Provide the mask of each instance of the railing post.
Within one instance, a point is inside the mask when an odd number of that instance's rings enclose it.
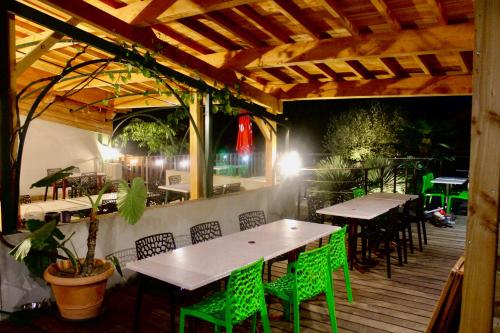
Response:
[[[364,188],[365,194],[368,194],[368,169],[364,169],[366,168],[362,169],[364,170]]]
[[[384,190],[384,172],[385,168],[383,167],[381,167],[380,170],[381,179],[380,180],[380,191],[383,192]]]
[[[398,166],[396,164],[393,168],[393,193],[396,193],[397,191],[397,170]]]

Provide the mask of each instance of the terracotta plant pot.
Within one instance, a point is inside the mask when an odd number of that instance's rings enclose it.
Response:
[[[97,275],[86,277],[73,278],[61,277],[53,275],[58,271],[71,267],[71,263],[67,260],[50,265],[44,272],[44,278],[46,282],[50,284],[61,315],[64,319],[81,320],[93,318],[99,315],[100,313],[108,278],[113,274],[114,268],[112,265],[105,271]],[[97,265],[105,263],[105,261],[98,259],[94,259]]]

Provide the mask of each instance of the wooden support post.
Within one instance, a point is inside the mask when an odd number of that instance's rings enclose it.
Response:
[[[213,149],[213,128],[211,111],[212,105],[212,98],[210,94],[206,93],[204,97],[204,137],[206,166],[204,176],[204,197],[211,197],[213,193],[213,167],[215,155],[212,151]]]
[[[1,229],[3,233],[10,233],[16,230],[18,218],[18,207],[19,186],[17,178],[17,173],[13,163],[17,153],[17,149],[14,149],[11,144],[11,140],[17,140],[12,136],[17,120],[15,109],[15,96],[16,92],[14,79],[12,75],[15,69],[15,25],[14,16],[8,13],[6,6],[7,1],[1,1],[0,6],[0,72],[3,76],[0,82],[0,157],[1,221]]]
[[[500,85],[497,80],[500,75],[500,29],[500,2],[496,0],[475,0],[475,18],[476,32],[474,56],[473,85],[473,95],[471,129],[470,177],[467,230],[465,253],[465,264],[460,329],[461,333],[470,332],[481,333],[491,332],[495,291],[495,279],[498,235],[500,172]]]
[[[190,112],[195,124],[190,122],[190,183],[191,187],[190,198],[194,200],[203,196],[204,160],[203,162],[202,151],[204,148],[196,134],[194,127],[195,125],[203,138],[204,129],[203,122],[203,114],[199,97],[199,96],[196,92],[193,101],[190,105]]]
[[[266,122],[259,118],[254,118],[254,121],[258,127],[264,137],[265,141],[265,171],[266,183],[269,185],[275,185],[275,170],[277,145],[276,126],[276,122]]]

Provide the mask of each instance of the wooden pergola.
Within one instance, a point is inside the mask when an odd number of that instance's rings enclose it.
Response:
[[[267,111],[270,121],[255,120],[266,140],[266,178],[272,184],[276,152],[275,115],[282,113],[282,102],[286,100],[383,97],[473,95],[472,140],[467,255],[461,332],[487,332],[491,330],[499,205],[500,167],[500,88],[494,81],[500,74],[500,3],[495,0],[139,0],[4,0],[0,6],[2,23],[1,47],[2,71],[9,73],[0,88],[2,137],[11,132],[13,94],[31,81],[59,73],[67,61],[77,54],[82,46],[88,45],[83,60],[114,57],[109,50],[56,29],[43,18],[49,17],[105,41],[119,45],[123,42],[140,46],[141,50],[155,51],[158,62],[182,75],[201,79],[211,87],[227,86],[258,108]],[[82,78],[77,76],[56,86],[53,92],[54,104],[41,118],[98,132],[111,133],[113,117],[136,108],[156,106],[176,106],[176,99],[152,93],[145,97],[144,92],[154,89],[154,80],[135,73],[126,82],[114,81],[107,73],[99,76],[78,93],[66,98],[63,93]],[[201,171],[192,166],[191,177],[194,198],[201,194]],[[203,111],[198,98],[190,106],[191,115],[200,126],[203,122]],[[196,165],[201,145],[191,139],[191,166]],[[113,85],[118,84],[124,95],[107,103],[96,102],[114,96]],[[121,72],[120,64],[113,64],[108,71]],[[20,105],[22,114],[30,104],[29,100]],[[87,112],[70,112],[83,107]],[[8,148],[4,137],[1,148]]]

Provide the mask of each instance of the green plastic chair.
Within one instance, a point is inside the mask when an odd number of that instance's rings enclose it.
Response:
[[[436,197],[440,198],[441,202],[441,206],[444,207],[445,199],[445,194],[434,189],[434,185],[431,181],[435,178],[434,177],[432,173],[427,173],[427,174],[423,176],[422,183],[422,188],[421,192],[422,194],[425,198],[429,197],[428,203],[431,203],[432,197]],[[426,200],[425,199],[424,202],[424,208],[427,204]]]
[[[353,299],[351,286],[350,282],[348,262],[345,240],[347,228],[347,225],[346,225],[331,235],[329,240],[330,250],[330,265],[332,272],[336,271],[341,268],[343,269],[344,278],[349,302],[352,303]]]
[[[365,192],[363,188],[359,187],[352,189],[353,198],[354,196],[354,198],[359,197],[361,197],[365,195]]]
[[[265,291],[285,301],[284,309],[286,319],[290,319],[290,304],[293,304],[294,324],[294,333],[300,332],[300,317],[299,306],[301,302],[312,298],[322,293],[325,293],[329,311],[331,328],[334,333],[338,332],[337,324],[336,320],[334,298],[329,260],[330,252],[330,246],[329,244],[319,248],[301,253],[296,262],[289,265],[287,274],[274,281],[264,285]]]
[[[217,293],[194,305],[181,308],[180,315],[179,332],[183,333],[185,329],[185,316],[191,316],[196,317],[214,324],[216,332],[220,332],[221,327],[225,327],[227,333],[231,333],[235,325],[252,316],[252,332],[256,331],[257,312],[260,312],[264,333],[270,333],[271,331],[264,294],[262,279],[263,257],[260,260],[232,272],[230,276],[226,291]]]
[[[457,194],[452,194],[448,196],[447,205],[447,213],[449,214],[451,213],[452,205],[452,200],[455,199],[466,200],[467,202],[469,198],[467,189],[466,191],[462,191]]]

